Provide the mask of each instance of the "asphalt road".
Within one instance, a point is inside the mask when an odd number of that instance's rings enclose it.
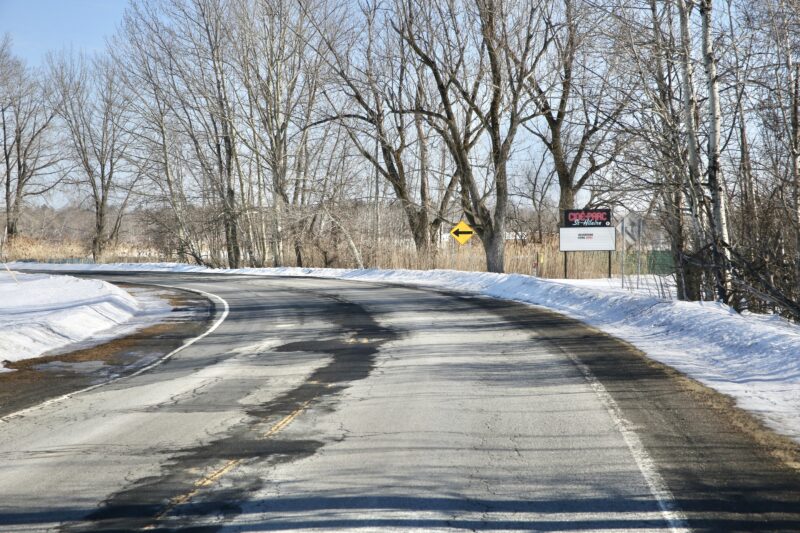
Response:
[[[214,294],[216,330],[147,371],[0,420],[0,531],[118,531],[427,530],[717,530],[721,531],[800,530],[800,475],[775,453],[724,400],[644,358],[630,346],[556,314],[513,303],[404,287],[328,280],[197,275],[111,274],[100,276],[113,281],[165,284]]]

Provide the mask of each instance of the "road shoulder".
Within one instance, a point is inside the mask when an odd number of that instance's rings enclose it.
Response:
[[[773,432],[753,415],[737,407],[733,399],[699,383],[668,366],[654,361],[628,343],[575,320],[543,309],[486,298],[465,297],[530,330],[540,339],[547,341],[587,368],[611,396],[628,424],[634,429],[675,499],[675,504],[686,516],[692,530],[754,531],[763,529],[797,531],[800,527],[800,447],[790,439]]]

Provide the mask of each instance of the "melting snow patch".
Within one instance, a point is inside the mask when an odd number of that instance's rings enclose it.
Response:
[[[123,335],[160,320],[172,308],[167,302],[149,295],[137,298],[120,288],[103,281],[80,279],[74,277],[39,274],[17,274],[13,276],[7,272],[0,272],[0,361],[13,362],[39,356],[47,352],[62,349],[90,338],[104,340]],[[0,364],[0,372],[9,371]]]

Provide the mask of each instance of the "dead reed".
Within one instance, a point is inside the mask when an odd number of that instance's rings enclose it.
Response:
[[[429,258],[422,257],[408,240],[385,240],[362,244],[364,265],[369,268],[426,270],[431,268],[466,271],[485,271],[485,254],[477,237],[463,246],[447,238]],[[555,279],[564,278],[564,253],[559,251],[557,236],[540,243],[507,242],[506,249],[505,270],[509,273],[517,273]],[[22,260],[44,262],[92,262],[91,253],[85,244],[75,241],[45,241],[20,236],[6,246],[3,255],[6,261]],[[601,278],[608,277],[608,252],[570,252],[567,259],[567,277],[572,279]],[[638,255],[632,249],[625,256],[625,274],[669,273],[671,267],[663,252],[645,251]],[[122,243],[108,250],[100,262],[138,262],[177,261],[176,256],[165,256],[152,249]],[[350,251],[344,245],[333,254],[322,255],[310,245],[305,250],[303,267],[320,267],[355,268],[357,265]],[[621,252],[611,252],[611,277],[619,277],[622,271]]]

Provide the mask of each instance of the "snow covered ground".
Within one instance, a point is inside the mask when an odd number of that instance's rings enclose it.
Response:
[[[433,271],[312,269],[289,268],[263,269],[213,270],[187,265],[159,264],[49,265],[18,263],[11,268],[168,271],[324,277],[409,284],[470,292],[542,306],[581,320],[633,344],[652,358],[666,364],[719,391],[735,398],[739,406],[757,415],[775,430],[800,442],[800,328],[779,318],[738,314],[726,306],[714,303],[675,301],[664,297],[671,288],[656,278],[642,278],[638,290],[621,289],[619,280],[590,280],[556,281],[511,274],[495,274],[437,270]]]
[[[153,295],[151,291],[133,289],[129,292],[103,281],[79,279],[75,277],[16,273],[0,270],[0,373],[9,371],[3,363],[36,357],[48,352],[59,350],[91,338],[94,343],[124,335],[163,319],[173,309],[167,302]]]

